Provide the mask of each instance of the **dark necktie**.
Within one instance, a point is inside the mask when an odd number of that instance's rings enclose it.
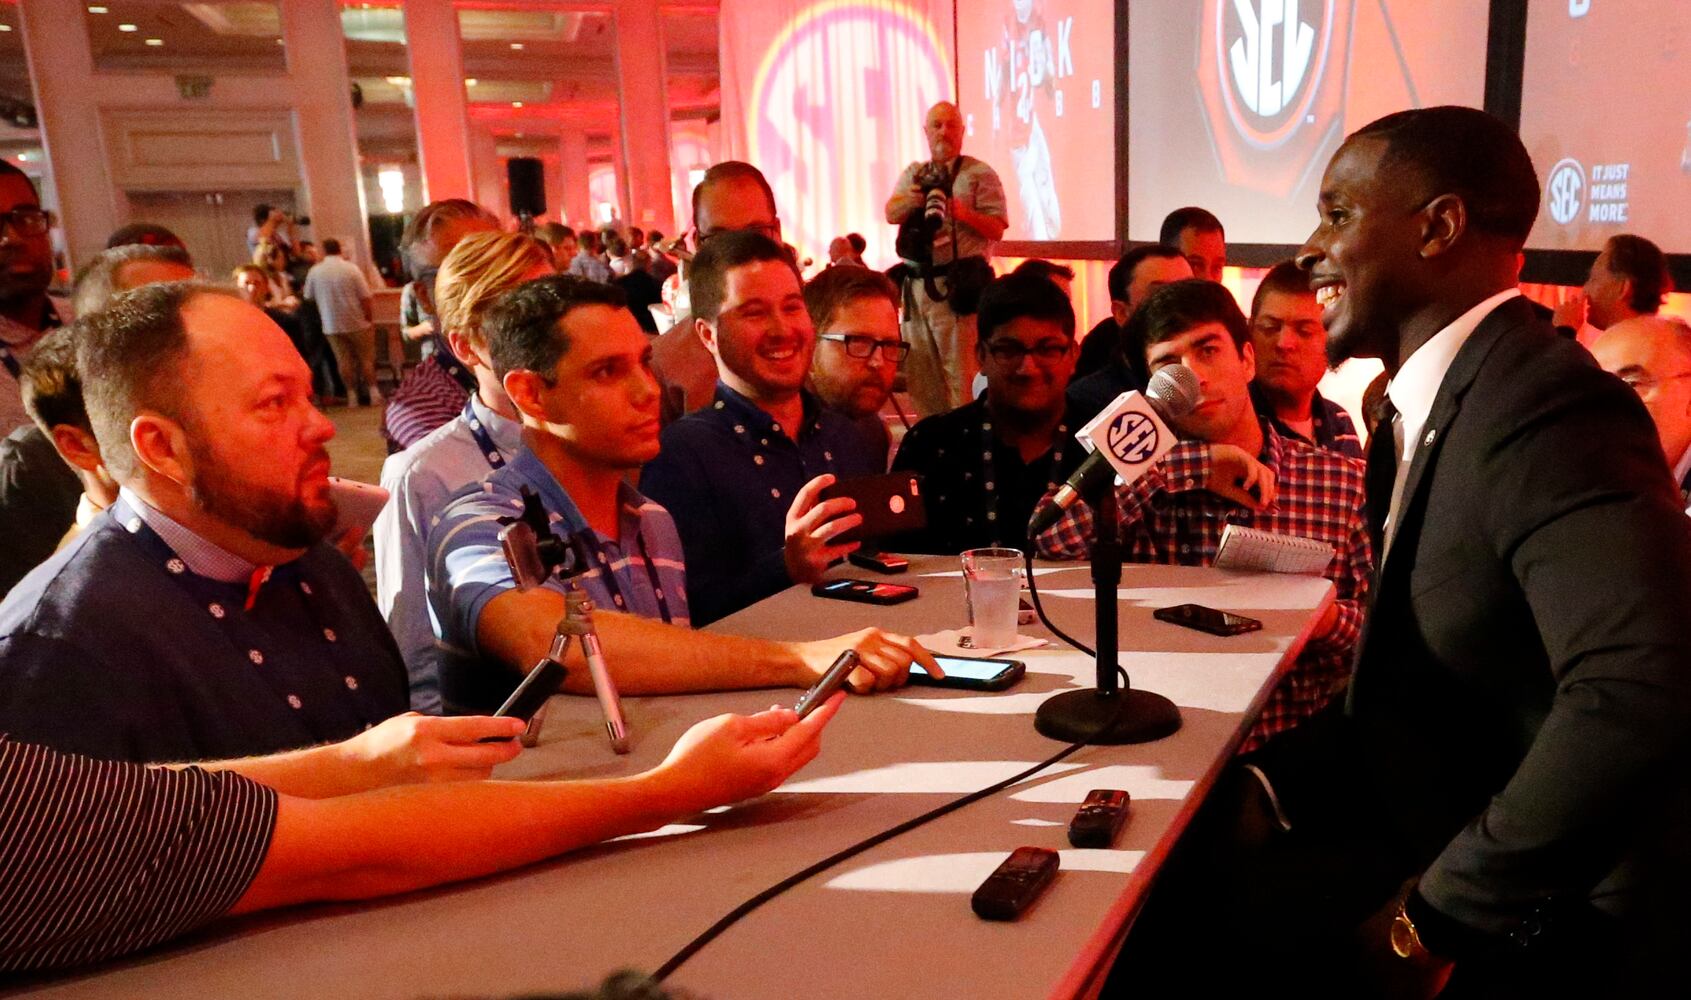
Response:
[[[1398,459],[1395,428],[1398,411],[1388,398],[1383,398],[1368,449],[1365,481],[1368,523],[1376,561],[1383,560],[1384,526],[1390,510],[1397,473]]]

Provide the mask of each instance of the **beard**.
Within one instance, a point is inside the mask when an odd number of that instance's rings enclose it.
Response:
[[[242,480],[212,454],[199,434],[191,436],[190,450],[195,470],[194,480],[188,487],[188,497],[204,512],[268,544],[287,549],[306,549],[325,538],[334,525],[338,513],[331,501],[316,506],[308,502],[298,479],[291,494],[268,490]],[[327,452],[319,448],[319,456],[326,464]]]

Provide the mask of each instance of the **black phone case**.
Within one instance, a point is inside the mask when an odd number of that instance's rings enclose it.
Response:
[[[528,721],[552,695],[556,693],[565,679],[566,671],[564,667],[551,659],[546,659],[536,666],[494,714],[498,717],[513,717]]]
[[[850,497],[856,501],[857,511],[863,518],[862,524],[833,538],[836,545],[924,529],[928,524],[918,476],[907,472],[899,472],[843,479],[821,492],[819,499],[823,501],[837,497]]]
[[[1155,609],[1153,613],[1155,619],[1209,634],[1224,637],[1239,635],[1262,629],[1262,622],[1243,616],[1235,615],[1236,617],[1245,618],[1245,622],[1234,626],[1211,626],[1195,620],[1182,617],[1176,613],[1177,607]],[[1229,612],[1221,612],[1217,609],[1207,609],[1223,614],[1234,614]]]
[[[1005,690],[1017,683],[1025,675],[1026,667],[1022,661],[1010,661],[1010,666],[1000,677],[990,680],[937,679],[924,673],[920,674],[912,672],[909,676],[909,683],[917,685],[962,690],[996,692]]]
[[[989,920],[1013,920],[1020,916],[1038,897],[1054,878],[1061,864],[1057,852],[1043,848],[1024,846],[1016,849],[975,891],[971,899],[971,906],[976,915]]]
[[[879,583],[863,580],[833,580],[814,584],[811,589],[813,596],[876,605],[891,605],[905,602],[919,596],[919,589],[905,585]],[[895,590],[876,593],[876,588],[899,588]],[[850,583],[852,587],[837,587],[842,583]]]

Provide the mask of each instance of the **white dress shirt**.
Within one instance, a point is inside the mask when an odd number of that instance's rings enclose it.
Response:
[[[1398,458],[1391,503],[1384,528],[1385,543],[1379,557],[1382,563],[1395,535],[1397,514],[1408,472],[1417,449],[1423,443],[1422,432],[1440,388],[1456,356],[1483,320],[1499,306],[1521,294],[1518,288],[1509,288],[1478,303],[1438,332],[1403,361],[1396,375],[1388,384],[1386,394],[1398,411],[1392,425]]]

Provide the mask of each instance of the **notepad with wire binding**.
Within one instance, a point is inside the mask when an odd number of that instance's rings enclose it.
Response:
[[[1214,566],[1223,569],[1314,575],[1322,574],[1334,557],[1334,546],[1312,539],[1275,533],[1229,524],[1224,527]]]

